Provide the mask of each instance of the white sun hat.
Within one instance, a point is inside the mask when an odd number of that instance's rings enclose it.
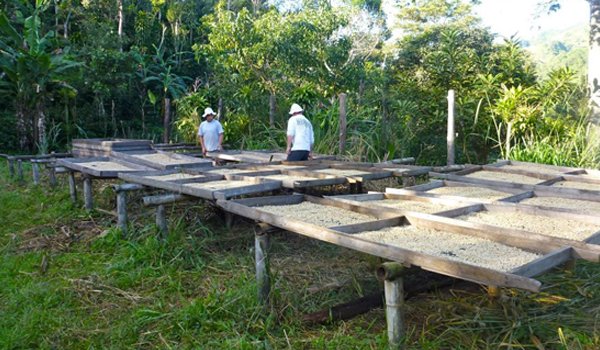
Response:
[[[214,116],[217,114],[211,109],[213,108],[207,107],[204,111],[204,115],[203,113],[202,118],[204,118],[208,115],[212,115]]]
[[[291,107],[289,113],[291,115],[297,113],[303,112],[303,109],[298,104],[294,103]]]

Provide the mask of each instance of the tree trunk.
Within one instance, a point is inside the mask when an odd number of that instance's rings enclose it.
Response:
[[[276,97],[274,93],[271,93],[270,95],[269,106],[270,104],[269,113],[269,126],[272,128],[274,128],[275,119],[276,107]]]
[[[220,97],[218,100],[218,111],[217,111],[219,119],[222,123],[225,120],[226,116],[226,112],[222,97],[221,99]]]
[[[19,142],[19,146],[21,151],[25,151],[29,146],[29,135],[27,125],[25,105],[23,102],[16,102],[16,119],[17,117],[16,123]]]
[[[164,100],[164,108],[163,129],[164,127],[163,143],[169,143],[170,127],[170,98],[165,97]]]
[[[119,46],[121,53],[122,51],[122,45],[123,25],[123,19],[124,21],[123,12],[123,0],[117,0],[118,12],[118,28]]]
[[[37,124],[38,136],[38,140],[37,138],[39,153],[42,154],[46,154],[48,151],[48,143],[46,131],[46,117],[44,111],[44,104],[42,99],[36,105]]]
[[[600,125],[600,64],[598,64],[600,61],[600,0],[589,0],[590,6],[590,30],[589,45],[588,68],[588,81],[590,92],[591,120],[595,125]]]

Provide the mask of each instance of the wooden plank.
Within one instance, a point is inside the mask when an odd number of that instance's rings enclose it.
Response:
[[[387,219],[381,219],[373,221],[366,222],[348,225],[330,227],[330,229],[341,232],[349,234],[368,231],[376,231],[388,227],[402,225],[407,223],[406,219],[402,216],[398,216]]]
[[[229,212],[293,232],[309,237],[398,262],[418,266],[430,271],[482,284],[506,287],[513,287],[533,291],[539,291],[541,283],[537,280],[485,268],[416,252],[363,239],[351,235],[299,221],[279,216],[242,205],[233,201],[218,200],[217,205]]]
[[[596,233],[584,240],[584,242],[586,242],[592,244],[600,244],[600,232],[598,232]]]
[[[514,165],[529,166],[534,166],[546,168],[550,170],[556,170],[560,172],[564,172],[580,170],[580,168],[577,168],[560,166],[545,164],[528,162],[509,160],[510,164]]]
[[[430,172],[431,177],[454,181],[467,183],[474,184],[479,186],[496,187],[505,187],[527,191],[533,190],[535,185],[522,184],[510,182],[491,180],[484,179],[474,178],[458,175],[449,174],[445,174]]]
[[[408,187],[401,189],[390,188],[386,189],[386,193],[395,194],[403,194],[408,192],[409,191],[414,193],[415,192],[427,191],[433,189],[445,186],[445,185],[444,181],[440,180],[435,180],[424,184]]]
[[[511,165],[500,167],[485,165],[482,166],[482,170],[513,174],[518,174],[545,180],[551,180],[557,177],[560,177],[560,171],[553,175],[545,173],[537,172],[534,170],[518,169],[510,168]]]
[[[411,212],[405,214],[410,223],[418,227],[440,230],[469,235],[486,239],[530,251],[548,253],[554,250],[570,246],[574,248],[578,256],[584,259],[595,262],[600,261],[600,247],[583,242],[545,235],[523,230],[519,230],[471,222],[422,213]]]
[[[121,159],[129,162],[146,166],[152,168],[164,170],[192,167],[198,168],[201,167],[212,167],[212,161],[210,160],[191,157],[175,153],[159,151],[150,149],[150,150],[130,152],[124,152],[112,151],[111,156],[117,159]],[[145,155],[159,155],[170,159],[172,162],[167,161],[163,162],[144,158]]]
[[[138,164],[129,163],[125,161],[113,159],[109,157],[94,157],[92,158],[65,158],[57,160],[57,164],[76,171],[96,177],[103,178],[117,178],[119,173],[143,171],[147,171],[151,169]],[[96,162],[111,162],[129,168],[128,170],[118,168],[112,169],[96,169],[91,166],[91,164]]]
[[[273,205],[289,205],[298,204],[304,201],[304,195],[300,194],[291,194],[293,195],[274,196],[260,197],[252,198],[236,199],[235,202],[248,207],[260,206]]]
[[[510,271],[510,273],[522,276],[533,277],[541,274],[572,259],[573,257],[573,249],[570,247],[563,247],[565,248],[558,249],[531,262]]]
[[[600,225],[600,216],[598,216],[583,214],[573,209],[564,208],[546,207],[534,205],[521,204],[502,202],[497,202],[495,203],[484,204],[485,209],[490,212],[498,212],[521,213],[543,217],[575,220],[587,223]]]
[[[534,195],[534,191],[528,191],[517,194],[498,200],[502,202],[517,203],[525,199],[532,198]]]

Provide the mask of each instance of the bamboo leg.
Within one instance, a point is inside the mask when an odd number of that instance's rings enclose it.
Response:
[[[83,186],[84,198],[85,208],[86,210],[91,211],[93,208],[93,204],[92,183],[92,179],[88,176],[84,177]]]
[[[127,235],[128,222],[127,209],[127,191],[117,191],[117,208],[118,220],[117,224],[121,231],[124,237]]]
[[[11,178],[15,176],[15,173],[14,160],[10,158],[7,159],[8,165],[9,175]]]
[[[166,238],[166,237],[168,233],[168,228],[166,216],[166,211],[165,206],[161,204],[157,206],[156,211],[156,224],[160,234],[162,237]]]
[[[39,183],[39,167],[37,163],[35,162],[33,162],[31,163],[32,167],[32,171],[33,183],[36,185],[40,184]]]
[[[69,182],[69,186],[70,196],[73,204],[77,204],[77,193],[75,177],[74,172],[70,171],[69,170],[68,178]]]
[[[401,341],[404,335],[404,297],[403,276],[404,270],[403,266],[397,263],[385,263],[378,269],[377,274],[379,278],[384,280],[384,288],[386,307],[387,330],[389,347],[393,349],[400,347]]]
[[[48,169],[48,173],[49,181],[51,187],[55,187],[57,184],[55,167],[54,166],[50,166],[46,169]]]
[[[233,226],[234,220],[234,216],[233,214],[229,212],[225,212],[225,220],[226,228],[230,231]]]
[[[264,306],[268,305],[270,292],[269,261],[268,248],[269,250],[269,234],[265,231],[267,231],[268,226],[262,223],[255,234],[255,255],[256,275],[258,298],[259,303]]]
[[[19,159],[17,161],[17,176],[19,181],[22,181],[23,179],[23,172],[22,161],[23,160]]]

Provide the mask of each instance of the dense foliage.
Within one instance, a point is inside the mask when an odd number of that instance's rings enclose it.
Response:
[[[288,107],[294,102],[302,104],[316,128],[316,152],[338,153],[339,94],[348,95],[348,135],[345,157],[374,160],[413,156],[422,164],[439,164],[445,160],[447,95],[449,89],[456,90],[457,138],[457,162],[483,163],[502,156],[596,167],[595,145],[590,143],[591,137],[581,137],[588,126],[581,72],[559,66],[539,79],[532,59],[518,41],[495,42],[493,34],[480,24],[469,3],[457,0],[399,1],[399,28],[387,28],[380,1],[350,1],[334,7],[327,1],[214,1],[193,2],[172,0],[66,1],[61,2],[9,0],[0,7],[0,68],[0,90],[1,122],[16,127],[1,131],[1,150],[24,153],[68,148],[70,140],[77,137],[121,137],[193,142],[199,120],[198,111],[208,106],[217,107],[226,130],[226,144],[232,148],[282,148]],[[392,29],[401,35],[389,36]],[[563,145],[559,149],[545,145]]]

